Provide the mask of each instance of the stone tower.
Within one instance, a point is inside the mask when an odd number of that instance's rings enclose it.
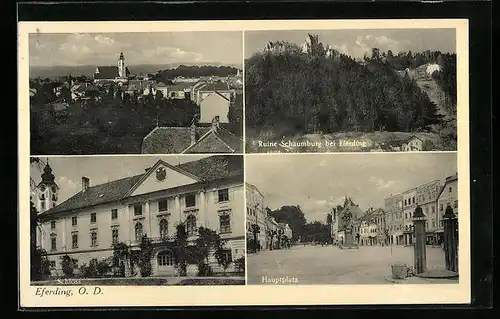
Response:
[[[55,177],[52,172],[52,169],[49,164],[48,159],[44,169],[44,171],[41,175],[41,181],[36,187],[37,198],[36,203],[37,203],[36,207],[39,213],[41,213],[55,206],[57,202],[58,198],[58,194],[59,188],[55,181]]]

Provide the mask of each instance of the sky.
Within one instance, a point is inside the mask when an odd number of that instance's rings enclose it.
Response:
[[[50,157],[49,162],[54,174],[56,184],[60,187],[58,203],[61,203],[81,190],[81,178],[84,176],[90,179],[90,187],[111,181],[144,173],[146,168],[152,167],[160,158],[168,164],[176,165],[186,162],[200,159],[207,156],[183,155],[180,156],[172,155],[170,156],[102,156],[97,157],[93,156],[81,157]],[[30,173],[32,178],[38,184],[41,180],[41,174],[43,171],[43,166],[39,169],[37,165],[32,164],[30,168]],[[41,159],[44,163],[48,160],[45,157]]]
[[[434,180],[440,180],[444,183],[445,178],[457,172],[457,160],[456,153],[429,153],[423,154],[393,153],[387,154],[381,153],[365,155],[359,154],[344,154],[303,154],[278,155],[248,155],[245,160],[246,172],[246,182],[255,185],[264,196],[264,205],[274,210],[286,205],[299,205],[309,223],[316,220],[325,222],[327,213],[334,207],[342,204],[345,196],[351,197],[356,204],[364,211],[371,207],[378,208],[384,206],[384,199],[392,194],[397,194],[409,189]]]
[[[242,64],[242,32],[208,31],[202,32],[168,32],[146,33],[97,33],[45,34],[41,33],[31,34],[29,40],[30,66],[67,66],[90,65],[115,65],[120,53],[124,52],[126,65],[212,62],[230,64]]]
[[[436,50],[446,53],[456,53],[456,48],[455,29],[410,29],[372,30],[367,29],[363,30],[323,30],[317,31],[313,30],[305,31],[278,30],[274,31],[249,31],[245,32],[245,58],[249,58],[253,53],[262,51],[266,43],[270,41],[287,41],[300,45],[304,43],[308,33],[319,35],[319,41],[326,45],[331,45],[335,49],[354,58],[362,58],[365,52],[371,54],[371,50],[375,47],[379,48],[381,52],[385,52],[390,49],[395,55],[399,52],[406,52],[410,50],[413,52],[422,52],[426,50]]]

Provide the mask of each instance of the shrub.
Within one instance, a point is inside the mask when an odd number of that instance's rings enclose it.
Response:
[[[206,263],[200,263],[198,266],[198,276],[213,276],[213,271],[211,267]]]
[[[61,257],[61,262],[62,270],[65,276],[68,277],[73,277],[74,273],[75,264],[75,260],[68,256],[69,255],[65,255]]]
[[[244,273],[245,271],[245,257],[243,256],[234,261],[235,270],[240,273]]]

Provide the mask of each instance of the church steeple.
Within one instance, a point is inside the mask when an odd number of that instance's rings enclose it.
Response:
[[[58,194],[59,188],[55,181],[55,177],[53,173],[48,158],[46,164],[41,175],[41,182],[37,186],[37,210],[41,213],[55,206],[58,199]]]
[[[42,183],[51,184],[56,183],[54,182],[55,178],[55,177],[52,172],[52,169],[49,164],[49,160],[47,158],[46,166],[45,164],[44,171],[41,176],[42,180]]]
[[[124,60],[124,56],[123,52],[121,52],[119,57],[118,64],[118,71],[119,77],[127,77],[125,64]]]

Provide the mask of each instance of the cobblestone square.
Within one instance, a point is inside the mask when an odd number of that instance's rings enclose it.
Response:
[[[359,249],[342,250],[334,246],[324,246],[298,245],[287,249],[262,251],[257,254],[249,254],[247,268],[248,276],[248,284],[273,284],[265,282],[267,278],[297,278],[289,281],[292,284],[390,284],[385,278],[391,275],[391,264],[398,263],[405,263],[409,266],[413,267],[413,247],[395,246],[378,246],[360,246]],[[427,246],[427,269],[445,268],[444,251],[440,248],[434,248]],[[434,283],[438,284],[447,283],[458,283],[458,279],[438,279],[428,280],[417,278],[408,281],[408,283]]]

